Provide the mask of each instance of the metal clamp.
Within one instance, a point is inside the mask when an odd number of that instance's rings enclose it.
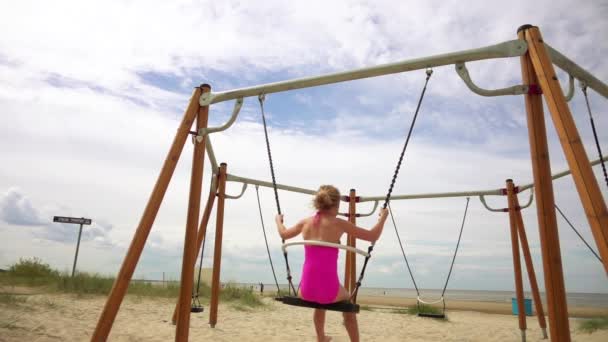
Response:
[[[228,199],[238,199],[242,197],[246,190],[248,185],[247,183],[243,183],[243,185],[240,194],[235,196],[236,195],[229,195],[225,194],[225,198]]]
[[[479,198],[481,202],[487,210],[491,211],[492,212],[503,212],[508,211],[508,208],[502,208],[498,209],[489,207],[486,202],[485,199],[484,195],[480,195]],[[532,204],[533,200],[533,191],[530,191],[530,196],[528,202],[523,206],[521,206],[517,209],[523,209],[527,208]]]
[[[203,128],[199,129],[198,134],[201,138],[201,142],[203,136],[213,133],[223,131],[230,127],[235,121],[239,113],[243,103],[243,98],[238,98],[235,103],[232,114],[228,121],[224,124],[220,126]],[[202,99],[204,95],[210,93],[205,93],[201,96],[201,100],[198,102],[202,104]]]
[[[524,85],[518,85],[505,88],[488,90],[478,87],[472,80],[466,67],[465,63],[456,63],[455,66],[456,71],[460,77],[465,83],[470,90],[479,95],[484,96],[490,97],[495,96],[516,95],[520,95],[524,94],[528,92],[528,86]]]

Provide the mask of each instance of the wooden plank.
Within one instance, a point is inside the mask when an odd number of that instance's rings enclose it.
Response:
[[[570,341],[570,334],[560,249],[556,217],[554,206],[554,197],[544,115],[541,94],[533,92],[524,95],[526,107],[532,165],[534,179],[538,222],[544,273],[550,333],[551,340],[559,341]],[[522,72],[522,78],[525,85],[538,85],[537,79],[528,50],[521,58]],[[518,31],[519,39],[525,39],[526,33],[529,26],[523,26]]]
[[[557,132],[583,206],[599,252],[601,256],[606,274],[608,276],[608,210],[581,139],[564,95],[560,84],[538,28],[533,27],[527,31],[526,38],[534,69],[541,87],[555,127]]]
[[[219,169],[218,184],[216,222],[215,246],[213,263],[212,282],[211,290],[210,313],[209,323],[212,328],[214,328],[217,322],[219,298],[220,286],[221,258],[224,214],[225,192],[226,184],[227,164],[222,162]]]
[[[141,218],[131,244],[105,304],[104,308],[99,318],[94,332],[91,338],[92,341],[106,341],[131,279],[161,204],[189,133],[199,108],[199,99],[202,92],[201,88],[196,88],[193,93],[190,102],[181,122],[157,180]]]

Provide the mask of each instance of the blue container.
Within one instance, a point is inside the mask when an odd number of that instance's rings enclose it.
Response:
[[[528,299],[524,298],[524,304],[525,312],[526,316],[531,316],[533,315],[532,308],[532,299]],[[512,298],[512,311],[513,315],[518,315],[518,307],[517,298]]]

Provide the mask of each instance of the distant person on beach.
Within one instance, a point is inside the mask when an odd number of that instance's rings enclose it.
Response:
[[[264,288],[264,284],[262,283],[260,283],[260,294],[263,294]]]
[[[340,193],[333,185],[321,185],[314,198],[313,204],[317,211],[315,215],[301,220],[294,226],[287,229],[283,222],[283,215],[277,215],[275,219],[280,237],[286,240],[302,234],[304,240],[316,240],[339,244],[341,236],[346,233],[359,239],[374,242],[380,237],[388,214],[388,209],[382,209],[377,223],[369,230],[358,227],[348,221],[341,219],[337,217],[340,201]],[[300,285],[299,296],[305,300],[325,304],[350,300],[350,293],[340,284],[337,272],[338,248],[309,245],[305,245],[305,256]],[[315,309],[313,319],[318,341],[330,341],[329,337],[324,334],[325,309]],[[343,313],[345,326],[351,341],[359,341],[358,325],[355,313]]]

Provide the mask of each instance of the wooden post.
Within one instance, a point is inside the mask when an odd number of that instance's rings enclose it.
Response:
[[[209,325],[214,328],[217,322],[217,317],[219,300],[220,284],[221,253],[222,243],[224,212],[225,192],[227,167],[227,163],[221,163],[218,175],[218,192],[216,225],[215,244],[212,278]]]
[[[538,82],[530,56],[530,49],[521,57],[522,75],[523,83],[531,87],[531,91],[525,96],[531,156],[537,208],[537,214],[545,280],[545,292],[547,296],[547,301],[551,340],[559,341],[570,341],[570,336],[566,297],[559,241],[554,204],[554,197],[546,131],[541,94],[534,90],[538,88]],[[522,26],[518,31],[518,39],[524,39],[527,34],[528,26]]]
[[[191,299],[193,283],[194,266],[196,258],[196,240],[200,209],[200,204],[205,153],[205,138],[200,142],[194,140],[193,157],[191,171],[190,187],[186,227],[184,245],[180,288],[179,309],[179,316],[181,319],[177,322],[175,340],[179,342],[187,342],[189,333],[190,311]],[[197,132],[207,127],[209,107],[204,106],[199,108],[197,119]],[[210,92],[210,86],[204,85],[202,91],[203,93]]]
[[[99,318],[94,332],[91,338],[92,341],[106,341],[108,337],[113,324],[144,246],[177,163],[199,108],[199,101],[202,91],[203,86],[194,90],[188,107],[181,122],[158,178],[147,204],[126,256],[108,297],[103,310]]]
[[[346,289],[350,292],[354,291],[356,280],[356,254],[353,252],[347,252],[348,255],[350,255],[350,264],[348,265],[349,269],[348,287]],[[349,221],[356,225],[356,190],[351,188],[349,196]],[[349,235],[348,238],[348,246],[356,248],[356,237]]]
[[[215,176],[210,185],[209,195],[206,204],[204,211],[203,217],[200,224],[197,237],[197,254],[200,252],[203,241],[206,237],[206,232],[208,223],[210,216],[215,200],[217,188],[217,176]],[[176,324],[178,317],[179,300],[177,301],[172,320],[173,324]],[[191,268],[195,267],[196,263],[194,263]],[[181,293],[180,296],[181,299]]]
[[[506,189],[507,189],[510,230],[511,239],[515,280],[515,286],[518,309],[519,326],[521,333],[522,342],[526,342],[526,316],[524,303],[523,284],[521,270],[521,265],[518,238],[516,211],[520,211],[520,208],[515,204],[514,195],[515,197],[513,182],[511,179],[506,179]]]
[[[606,274],[608,275],[608,211],[603,197],[589,161],[588,157],[569,108],[562,91],[553,66],[545,48],[541,34],[537,27],[530,27],[526,32],[526,38],[531,59],[554,124],[571,171],[580,198],[582,203],[598,249],[601,256]]]
[[[527,271],[530,283],[538,321],[543,334],[543,338],[548,338],[547,333],[545,316],[534,269],[524,224],[521,212],[519,209],[516,213],[516,220],[518,231]],[[521,207],[520,206],[517,193],[514,196],[515,208]]]

